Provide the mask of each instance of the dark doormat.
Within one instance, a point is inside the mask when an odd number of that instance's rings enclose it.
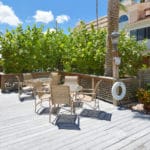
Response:
[[[84,109],[80,114],[80,116],[85,117],[87,117],[101,120],[111,121],[112,114],[110,113],[108,113],[104,111],[92,110],[88,109]]]
[[[59,129],[63,129],[76,130],[80,130],[80,125],[79,121],[80,123],[79,116],[75,115],[65,114],[59,114],[56,119],[55,125],[57,125]]]

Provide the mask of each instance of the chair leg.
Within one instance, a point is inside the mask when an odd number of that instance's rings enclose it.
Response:
[[[99,100],[95,100],[97,101],[97,109],[100,110],[99,104]]]
[[[96,111],[97,108],[99,111],[99,102],[95,97],[95,107],[94,105]]]
[[[35,113],[39,113],[37,111],[37,107],[39,104],[41,109],[42,105],[42,100],[41,99],[37,99],[37,97],[35,97],[35,102],[34,100],[35,104],[34,102],[35,108]]]
[[[80,118],[81,117],[77,116],[77,122],[78,120],[77,124],[79,128],[80,126]]]
[[[21,96],[22,92],[20,88],[18,88],[18,95],[20,102],[21,100]]]
[[[96,108],[96,98],[94,101],[95,102],[94,105],[95,110]]]
[[[35,91],[32,91],[32,96],[35,100],[36,97],[36,95]]]
[[[49,123],[51,123],[51,110],[52,112],[50,101],[49,99]]]
[[[36,97],[34,102],[35,102],[34,104],[35,106],[35,113],[36,113]]]
[[[75,114],[75,109],[74,102],[72,102],[71,105],[71,114]]]

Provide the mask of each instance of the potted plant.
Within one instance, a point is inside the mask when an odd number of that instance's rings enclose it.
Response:
[[[148,84],[145,89],[143,88],[139,88],[137,91],[137,96],[140,103],[144,104],[144,110],[145,108],[146,112],[150,112],[150,90],[149,86],[150,84]]]

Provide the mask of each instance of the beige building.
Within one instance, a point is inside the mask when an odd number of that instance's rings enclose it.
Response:
[[[123,30],[123,29],[127,31],[128,35],[132,36],[136,36],[135,37],[138,42],[140,42],[145,39],[146,39],[147,50],[144,53],[144,55],[146,55],[148,59],[145,59],[147,64],[150,66],[150,0],[147,0],[143,3],[136,2],[133,0],[120,0],[121,3],[125,5],[127,11],[120,10],[119,15],[119,30]],[[104,27],[107,28],[108,20],[106,15],[105,17],[98,18],[98,28]],[[87,22],[87,27],[89,30],[90,24],[93,24],[96,29],[97,25],[97,20],[95,20],[88,23]]]
[[[137,41],[141,41],[145,39],[147,39],[147,46],[150,51],[150,2],[140,3],[136,3],[131,0],[125,0],[121,3],[125,4],[127,11],[120,11],[119,24],[119,28],[120,30],[125,29],[130,35],[131,36],[135,36],[135,37]]]
[[[105,17],[98,18],[98,28],[107,28],[108,23],[108,19],[107,16],[103,16]],[[97,20],[93,20],[95,21],[92,21],[86,24],[88,30],[89,29],[90,29],[91,24],[93,24],[95,29],[96,27],[97,29]]]
[[[147,50],[145,50],[143,54],[144,58],[144,62],[149,66],[150,66],[150,0],[146,0],[145,3],[137,3],[132,0],[123,0],[121,1],[126,7],[127,11],[120,11],[119,18],[119,28],[120,30],[124,29],[128,32],[130,36],[134,36],[139,43],[143,40],[146,39],[146,42]]]

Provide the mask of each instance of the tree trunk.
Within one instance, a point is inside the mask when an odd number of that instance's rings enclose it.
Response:
[[[107,39],[106,44],[107,42],[106,48],[107,48],[106,52],[105,61],[105,65],[104,69],[105,69],[104,75],[107,76],[111,76],[111,78],[113,73],[112,66],[112,49],[111,34],[114,31],[118,31],[118,26],[119,10],[119,0],[109,0],[108,3],[108,32]]]

